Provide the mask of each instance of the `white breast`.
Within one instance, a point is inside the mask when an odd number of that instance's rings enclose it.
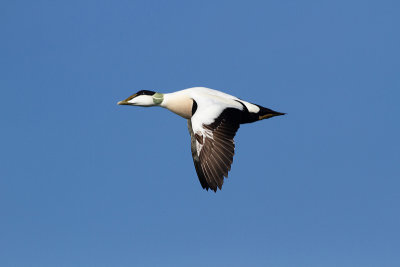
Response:
[[[166,108],[171,111],[180,116],[187,119],[190,119],[192,115],[192,110],[193,102],[192,98],[190,98],[188,94],[184,93],[180,93],[183,91],[179,91],[177,92],[168,94],[164,94],[164,99],[161,105],[161,106]]]

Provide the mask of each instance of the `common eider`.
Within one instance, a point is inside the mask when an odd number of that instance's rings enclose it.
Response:
[[[201,186],[206,190],[210,189],[216,192],[217,188],[222,189],[224,178],[228,176],[233,160],[235,146],[234,141],[234,137],[241,124],[249,123],[285,114],[240,99],[234,96],[212,89],[201,87],[195,87],[171,93],[162,93],[146,90],[141,90],[124,100],[118,102],[118,105],[127,105],[148,107],[151,106],[159,106],[167,109],[186,119],[187,119],[188,128],[191,138],[191,148],[194,164]]]

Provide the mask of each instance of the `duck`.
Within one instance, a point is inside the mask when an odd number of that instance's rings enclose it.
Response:
[[[235,150],[235,145],[234,138],[241,124],[246,124],[286,114],[255,104],[245,101],[236,97],[220,91],[204,87],[194,87],[170,93],[163,93],[147,90],[141,90],[130,96],[124,100],[118,102],[117,105],[122,105],[146,107],[157,106],[167,109],[187,120],[187,124],[191,140],[191,151],[196,172],[200,183],[203,189],[215,191],[221,190],[224,182],[224,177],[228,179],[228,173],[231,169]]]

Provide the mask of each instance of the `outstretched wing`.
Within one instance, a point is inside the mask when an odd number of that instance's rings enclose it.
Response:
[[[235,108],[225,108],[211,124],[203,124],[201,116],[194,116],[188,120],[188,127],[191,138],[191,147],[194,164],[200,182],[203,188],[208,190],[210,188],[216,192],[217,188],[221,189],[224,181],[224,177],[228,177],[228,172],[230,171],[233,160],[235,146],[234,141],[234,137],[240,125],[241,115],[241,111]]]

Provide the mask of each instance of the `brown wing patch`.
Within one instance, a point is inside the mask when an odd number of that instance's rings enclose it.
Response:
[[[191,138],[191,150],[194,164],[196,171],[197,174],[202,187],[204,189],[208,190],[209,188],[207,181],[201,166],[197,151],[196,138],[194,133],[193,133],[191,121],[192,120],[188,119],[188,128]]]
[[[201,144],[203,144],[203,137],[200,135],[196,133],[195,136],[196,140]]]
[[[211,139],[208,135],[204,139],[204,143],[198,156],[195,142],[193,147],[193,141],[197,140],[197,135],[194,139],[192,134],[192,153],[195,166],[202,187],[206,189],[210,188],[216,192],[217,188],[221,189],[224,181],[224,177],[228,177],[228,172],[230,171],[233,160],[235,146],[234,141],[234,137],[239,127],[241,118],[241,114],[240,110],[234,109],[226,109],[221,114],[211,125],[203,125],[204,129],[211,131],[213,135]]]

